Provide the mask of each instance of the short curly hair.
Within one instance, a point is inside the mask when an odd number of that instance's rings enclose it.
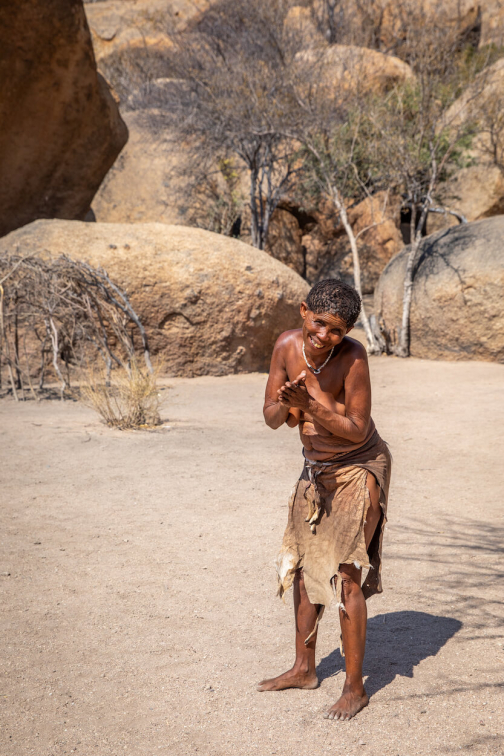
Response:
[[[326,279],[315,284],[310,291],[306,300],[306,304],[311,311],[317,314],[328,313],[339,316],[346,324],[348,328],[354,327],[361,309],[361,298],[355,289],[350,285],[338,279]]]

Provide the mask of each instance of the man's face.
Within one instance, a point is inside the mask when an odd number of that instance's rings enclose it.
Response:
[[[303,339],[306,351],[313,355],[316,354],[320,355],[327,354],[331,348],[340,344],[345,335],[351,330],[341,318],[337,315],[326,313],[315,313],[310,310],[304,301],[300,309],[303,320]]]

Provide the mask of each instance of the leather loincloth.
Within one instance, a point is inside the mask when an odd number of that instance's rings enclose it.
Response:
[[[324,608],[330,605],[335,597],[343,609],[339,565],[355,563],[357,567],[370,568],[362,586],[365,598],[382,591],[381,576],[381,558],[391,467],[391,454],[376,430],[370,439],[358,449],[338,454],[324,463],[306,460],[302,473],[293,490],[289,503],[288,522],[284,535],[281,549],[277,559],[278,593],[281,597],[292,585],[296,569],[302,568],[307,595],[312,604],[321,605],[320,620]],[[368,550],[365,546],[364,526],[370,501],[367,480],[368,471],[372,473],[378,482],[380,494],[381,516]],[[305,642],[314,634],[315,628]]]

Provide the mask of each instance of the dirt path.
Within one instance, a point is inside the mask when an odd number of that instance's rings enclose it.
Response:
[[[371,599],[365,674],[372,704],[350,723],[327,722],[321,713],[337,699],[343,678],[335,610],[324,616],[318,652],[320,689],[256,694],[255,682],[284,670],[292,662],[293,610],[276,599],[273,561],[285,526],[287,498],[302,464],[297,433],[286,428],[273,432],[262,423],[263,374],[172,381],[163,406],[170,428],[153,433],[120,433],[101,426],[91,411],[73,403],[0,403],[2,528],[0,562],[2,663],[0,756],[93,756],[144,756],[357,755],[504,754],[504,673],[503,545],[504,366],[480,363],[435,363],[381,358],[372,361],[375,422],[392,449],[395,463],[384,563],[384,595]]]

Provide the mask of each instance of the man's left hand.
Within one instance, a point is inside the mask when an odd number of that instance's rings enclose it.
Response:
[[[307,389],[303,380],[296,379],[296,382],[288,382],[279,389],[279,402],[284,405],[294,408],[298,408],[304,411],[308,410],[309,404],[312,398]]]

